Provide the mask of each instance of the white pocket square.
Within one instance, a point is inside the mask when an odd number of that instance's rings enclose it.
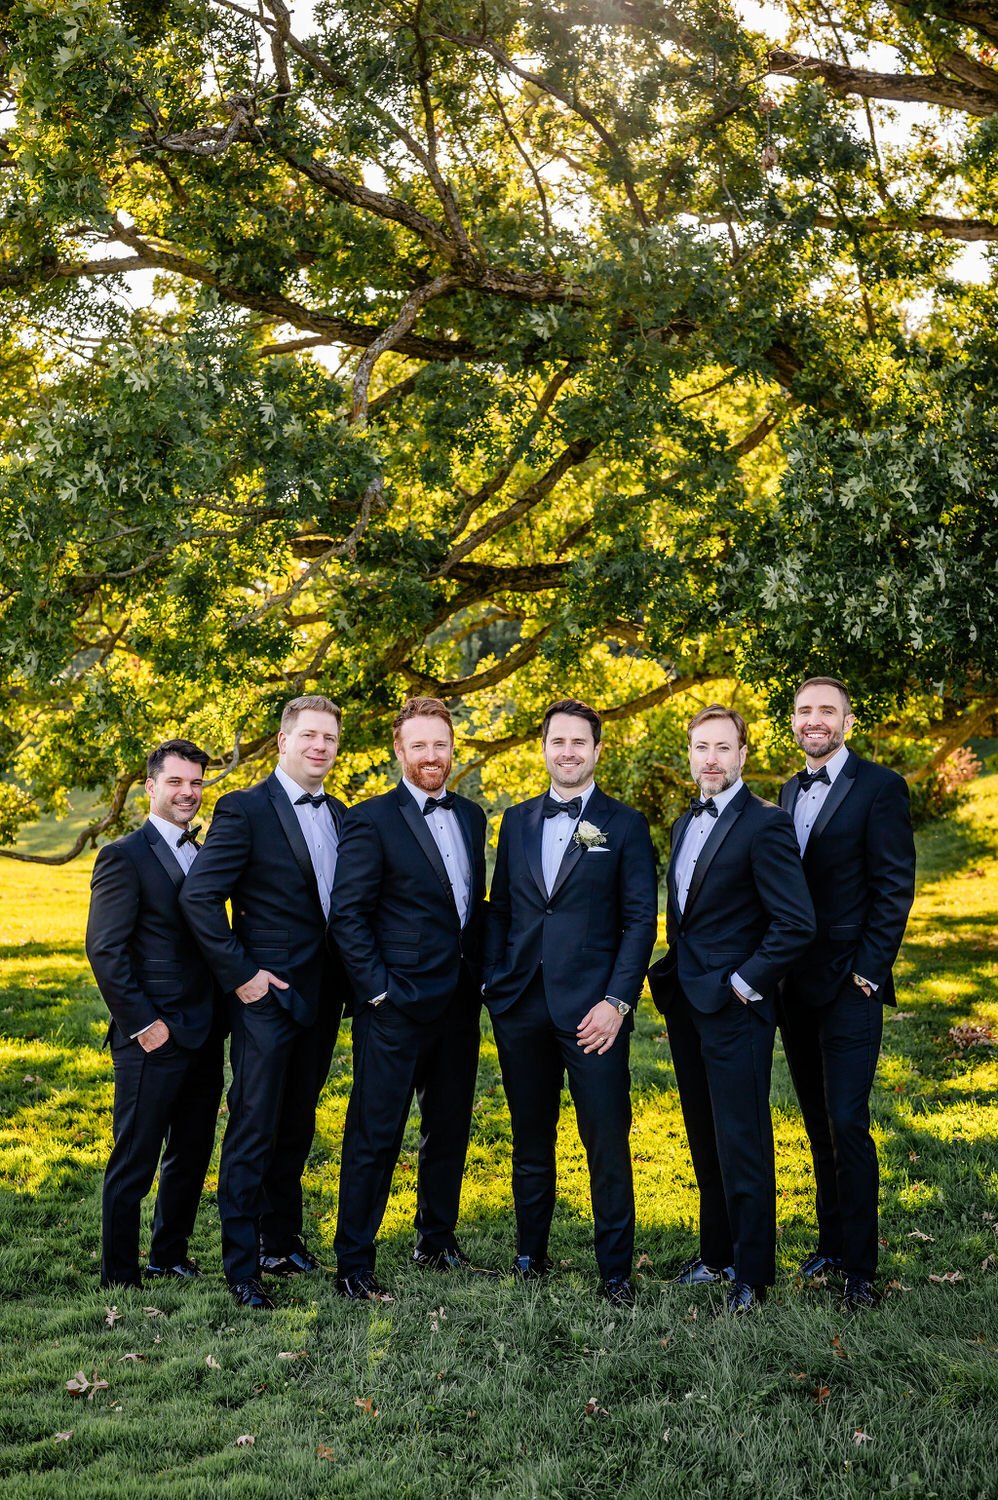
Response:
[[[613,852],[612,850],[604,846],[594,846],[589,848],[587,852],[591,854],[599,854]]]

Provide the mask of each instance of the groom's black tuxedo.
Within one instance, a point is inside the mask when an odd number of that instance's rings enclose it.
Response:
[[[491,1014],[513,1126],[513,1189],[517,1218],[517,1254],[544,1260],[555,1200],[555,1146],[561,1087],[566,1070],[589,1167],[598,1265],[603,1278],[630,1276],[634,1234],[634,1211],[629,1136],[631,1117],[628,1041],[634,1018],[629,1015],[608,1053],[586,1052],[577,1045],[576,1027],[595,1004],[609,997],[636,1007],[656,934],[657,884],[654,852],[645,817],[596,786],[581,815],[606,836],[602,847],[568,844],[550,892],[546,889],[542,866],[543,795],[507,809],[502,822],[487,921],[485,1002]]]
[[[354,1074],[344,1133],[335,1249],[341,1277],[375,1269],[375,1245],[413,1096],[417,1097],[421,1118],[415,1229],[417,1248],[430,1254],[454,1249],[462,1177],[470,1129],[479,1045],[481,947],[485,904],[485,814],[475,803],[459,795],[444,817],[454,819],[464,845],[470,874],[467,913],[463,927],[443,859],[421,808],[404,784],[357,805],[345,815],[329,919],[329,936],[340,952],[352,987]]]
[[[301,1175],[314,1136],[316,1103],[328,1073],[346,986],[339,961],[325,949],[325,918],[310,854],[290,798],[275,774],[258,784],[222,797],[215,808],[210,831],[181,895],[184,914],[229,1001],[233,1080],[228,1096],[229,1117],[222,1147],[218,1192],[226,1276],[231,1286],[257,1276],[259,1247],[268,1255],[283,1255],[296,1248],[302,1229]],[[233,992],[263,968],[289,983],[286,990],[273,989],[260,1001],[245,1005]],[[326,797],[335,824],[345,809],[337,798]],[[226,914],[226,901],[231,901],[231,926]]]
[[[681,912],[675,871],[693,815],[687,812],[674,824],[668,880],[667,933],[669,949],[648,973],[653,1000],[668,1020],[669,1039],[700,1196],[701,1257],[712,1268],[734,1265],[735,1279],[756,1287],[771,1285],[775,1274],[775,1173],[769,1093],[775,1025],[775,998],[779,980],[814,935],[814,916],[789,818],[742,786],[722,809],[699,854],[684,906]],[[762,998],[743,1005],[731,988],[732,973]]]
[[[803,867],[816,912],[817,930],[814,940],[791,967],[782,990],[779,1025],[811,1145],[815,1171],[820,1253],[841,1261],[845,1273],[873,1280],[878,1259],[878,1174],[876,1152],[869,1131],[869,1100],[882,1038],[883,1005],[896,1003],[892,967],[899,950],[914,895],[915,853],[907,786],[901,775],[849,752],[826,795],[803,852]],[[782,788],[781,805],[793,817],[801,785],[795,776]],[[870,998],[851,979],[855,973],[877,987]]]
[[[115,1075],[113,1132],[115,1142],[104,1180],[101,1283],[139,1285],[138,1243],[141,1201],[148,1192],[159,1163],[160,1177],[150,1250],[150,1264],[167,1268],[185,1259],[214,1139],[222,1082],[223,1012],[214,980],[182,916],[178,897],[185,880],[183,869],[152,821],[100,850],[93,869],[86,949],[99,988],[112,1017],[108,1032]],[[169,1040],[147,1053],[133,1037],[159,1020],[169,1027]]]

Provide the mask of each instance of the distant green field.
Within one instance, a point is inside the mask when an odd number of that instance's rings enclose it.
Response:
[[[209,1274],[194,1290],[160,1287],[115,1296],[116,1317],[96,1284],[100,1178],[110,1141],[111,1065],[99,1049],[106,1018],[81,949],[91,857],[57,868],[0,861],[0,1464],[5,1498],[256,1497],[673,1497],[945,1496],[960,1500],[998,1496],[998,1053],[989,1045],[962,1048],[949,1034],[957,1026],[998,1027],[998,775],[985,778],[957,819],[920,834],[920,894],[900,967],[900,1010],[888,1020],[874,1108],[882,1160],[883,1280],[892,1294],[879,1314],[847,1319],[830,1294],[797,1288],[791,1271],[813,1240],[812,1175],[782,1057],[774,1074],[782,1280],[761,1315],[734,1323],[711,1318],[712,1297],[668,1286],[668,1271],[695,1249],[693,1181],[662,1022],[643,1006],[633,1052],[640,1303],[633,1314],[612,1313],[596,1300],[586,1173],[567,1098],[560,1143],[560,1195],[552,1250],[558,1270],[543,1287],[420,1274],[409,1268],[416,1131],[408,1133],[385,1224],[379,1273],[398,1295],[394,1306],[358,1307],[336,1299],[330,1280],[278,1289],[279,1311],[262,1317],[234,1308],[221,1279],[214,1175],[210,1178],[193,1250]],[[486,1025],[463,1215],[463,1245],[478,1262],[505,1267],[513,1254],[508,1118]],[[342,1033],[307,1178],[311,1243],[330,1260],[340,1139],[349,1084],[349,1031]],[[73,1398],[65,1384],[80,1370],[97,1391]]]

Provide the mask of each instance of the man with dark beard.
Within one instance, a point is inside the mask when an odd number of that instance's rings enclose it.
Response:
[[[804,682],[797,691],[791,728],[808,764],[782,788],[781,805],[792,816],[817,919],[817,935],[791,967],[781,994],[780,1030],[812,1149],[817,1191],[818,1245],[799,1267],[803,1279],[842,1274],[845,1306],[852,1311],[875,1307],[880,1299],[874,1285],[878,1256],[878,1164],[870,1129],[869,1102],[882,1036],[884,1004],[895,1005],[893,970],[914,896],[915,854],[907,785],[899,774],[855,755],[843,742],[855,721],[847,688],[836,678],[818,677]]]
[[[375,1246],[414,1093],[421,1112],[414,1261],[423,1268],[447,1272],[468,1265],[455,1236],[477,1070],[480,1004],[480,950],[485,900],[485,815],[476,804],[445,789],[453,754],[453,727],[447,707],[435,698],[407,700],[394,722],[394,750],[403,774],[400,784],[390,792],[358,804],[344,817],[339,868],[349,873],[334,884],[328,931],[342,957],[353,991],[353,1082],[344,1131],[335,1249],[338,1293],[353,1300],[392,1300],[375,1277]]]

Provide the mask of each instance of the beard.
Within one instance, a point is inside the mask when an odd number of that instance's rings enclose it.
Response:
[[[822,759],[835,753],[844,744],[844,735],[842,731],[831,730],[823,747],[814,746],[810,745],[806,737],[800,733],[795,733],[794,738],[800,749],[806,754]]]
[[[700,790],[702,799],[706,800],[708,797],[715,796],[731,787],[740,775],[740,771],[720,771],[711,773],[703,772],[696,778],[696,784]],[[720,779],[722,784],[710,790],[704,788],[703,781],[708,776],[712,779]]]
[[[405,766],[405,775],[411,782],[421,790],[431,793],[435,793],[444,787],[451,770],[452,761],[416,766]]]

